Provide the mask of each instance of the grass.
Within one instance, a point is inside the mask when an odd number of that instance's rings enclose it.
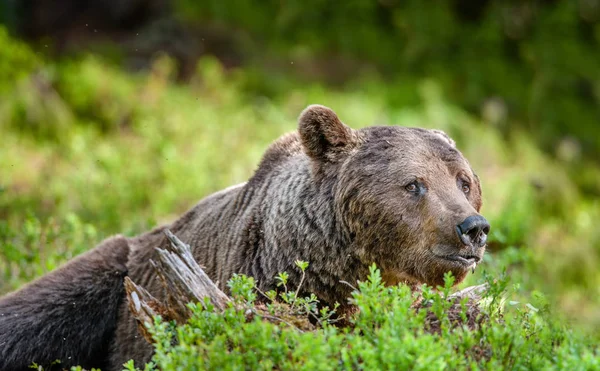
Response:
[[[208,336],[184,327],[176,331],[182,349],[165,348],[156,360],[163,370],[176,366],[178,358],[166,354],[200,349],[215,358],[233,329],[241,331],[237,351],[219,356],[219,362],[246,362],[244,337],[278,338],[285,358],[292,346],[306,350],[312,340],[327,349],[310,359],[300,351],[289,367],[340,362],[338,366],[383,365],[396,348],[406,349],[411,358],[402,361],[417,366],[470,368],[478,362],[468,357],[463,361],[449,359],[473,342],[510,347],[512,368],[543,367],[592,367],[596,349],[586,335],[600,330],[600,231],[595,225],[600,216],[600,201],[585,196],[569,175],[570,160],[556,160],[541,152],[526,135],[515,130],[507,136],[492,124],[449,103],[436,81],[422,80],[411,105],[390,104],[390,91],[380,82],[374,81],[343,90],[289,80],[277,93],[266,97],[249,90],[258,75],[246,70],[224,71],[216,60],[203,58],[190,85],[179,85],[172,80],[172,62],[167,58],[158,58],[148,73],[131,75],[94,56],[51,63],[0,32],[0,60],[7,62],[0,77],[0,90],[5,93],[0,105],[0,293],[8,292],[49,271],[115,233],[132,235],[177,217],[206,194],[248,179],[269,143],[282,134],[295,129],[297,115],[309,103],[330,105],[349,126],[388,125],[417,126],[444,129],[454,138],[482,180],[484,192],[483,214],[491,221],[490,249],[481,268],[462,285],[481,283],[487,277],[499,277],[506,271],[510,300],[518,303],[504,326],[497,322],[480,334],[460,332],[446,340],[416,331],[419,324],[406,314],[396,322],[387,315],[369,337],[359,333],[345,334],[333,328],[299,336],[273,325],[239,324],[232,309],[232,322]],[[403,288],[378,289],[393,303],[378,309],[379,313],[408,313]],[[228,320],[200,310],[189,325],[204,329]],[[542,320],[525,304],[541,307],[538,302],[548,304]],[[593,167],[585,168],[588,179],[600,179],[600,170]],[[500,358],[484,364],[491,369],[506,366]],[[172,332],[165,327],[158,327],[163,338]],[[432,349],[432,360],[418,349]],[[516,358],[528,353],[527,363]],[[388,364],[403,365],[399,359]],[[169,358],[174,364],[159,363]],[[365,353],[351,353],[361,347]]]

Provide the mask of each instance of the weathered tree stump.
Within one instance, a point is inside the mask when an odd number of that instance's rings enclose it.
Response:
[[[193,257],[189,246],[181,241],[168,230],[164,231],[171,245],[165,249],[157,248],[158,256],[157,261],[150,260],[168,296],[167,303],[161,303],[146,290],[135,283],[128,277],[124,278],[129,308],[137,321],[141,332],[148,341],[153,342],[144,324],[153,322],[153,317],[159,315],[170,320],[174,320],[178,323],[184,323],[191,316],[191,312],[187,305],[190,302],[198,302],[205,305],[207,297],[214,307],[220,311],[224,310],[230,299],[224,292],[220,290],[206,274]]]

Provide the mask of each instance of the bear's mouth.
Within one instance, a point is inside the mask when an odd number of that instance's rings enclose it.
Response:
[[[455,254],[453,255],[437,256],[443,259],[457,263],[466,268],[474,267],[478,264],[481,259],[479,256],[475,255],[461,255]]]

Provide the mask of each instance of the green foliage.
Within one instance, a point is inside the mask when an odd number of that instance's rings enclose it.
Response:
[[[279,294],[276,290],[271,290],[263,294],[264,298],[268,299],[267,308],[270,314],[278,316],[282,314],[286,316],[298,316],[303,317],[308,316],[322,325],[335,322],[334,315],[338,305],[337,303],[333,309],[326,306],[319,307],[317,297],[312,293],[306,297],[297,296],[301,291],[305,278],[306,270],[308,266],[308,262],[297,260],[295,263],[302,274],[298,287],[294,290],[290,290],[287,285],[289,276],[287,272],[281,272],[275,277],[278,282],[277,285],[280,289]]]
[[[230,293],[234,300],[238,303],[242,303],[251,305],[256,300],[257,296],[255,292],[255,281],[253,277],[249,277],[242,275],[234,274],[228,283],[228,287],[230,288]]]
[[[14,228],[12,223],[0,219],[0,292],[5,292],[19,284],[27,281],[55,269],[68,260],[86,251],[98,242],[98,234],[94,226],[85,223],[74,214],[67,214],[64,219],[50,218],[46,221],[42,222],[30,213],[20,224],[18,228]]]
[[[14,89],[14,82],[18,83],[31,74],[38,67],[40,67],[40,61],[37,55],[24,43],[11,38],[5,28],[0,27],[0,94],[6,94]]]
[[[136,99],[132,99],[136,93],[136,80],[123,76],[117,76],[109,80],[105,79],[106,69],[98,60],[89,57],[83,61],[67,62],[58,66],[56,81],[56,90],[61,97],[77,117],[81,124],[92,124],[104,132],[121,128],[126,128],[134,122],[137,111]]]
[[[416,310],[413,305],[415,297],[406,286],[384,287],[378,270],[373,266],[368,280],[359,284],[359,290],[353,294],[354,302],[360,310],[353,318],[354,328],[342,329],[327,325],[315,331],[304,332],[283,323],[275,324],[255,317],[249,320],[246,315],[248,308],[232,306],[220,314],[199,305],[191,305],[194,314],[187,324],[177,327],[159,320],[150,328],[156,343],[156,352],[151,364],[145,366],[145,370],[255,369],[259,370],[276,368],[284,370],[304,369],[327,370],[368,369],[464,370],[473,369],[572,369],[591,370],[600,366],[596,355],[598,350],[591,340],[579,337],[547,317],[547,312],[537,309],[531,303],[521,304],[513,302],[501,311],[492,312],[488,321],[477,331],[471,331],[464,327],[451,328],[446,314],[452,303],[444,298],[454,281],[448,274],[445,287],[441,291],[425,290],[423,296],[442,323],[442,330],[438,333],[426,332],[425,310]],[[506,303],[505,285],[491,282],[490,301]],[[237,278],[228,283],[233,291],[248,293],[246,280]],[[126,365],[127,370],[137,370],[131,362]],[[246,304],[254,300],[248,295]]]
[[[352,75],[383,76],[381,88],[389,90],[388,100],[405,104],[411,101],[408,92],[415,90],[422,78],[431,78],[440,82],[451,101],[483,117],[506,133],[524,126],[547,151],[557,152],[565,137],[576,137],[579,143],[575,151],[583,150],[594,158],[600,154],[600,137],[596,126],[600,116],[600,100],[598,80],[600,53],[599,9],[597,1],[470,1],[438,1],[435,6],[425,6],[421,0],[328,2],[317,0],[262,1],[238,0],[234,8],[220,1],[178,0],[175,4],[180,16],[190,22],[210,23],[245,31],[248,35],[241,36],[247,54],[254,57],[258,66],[265,63],[265,49],[277,55],[289,65],[288,72],[302,70],[303,62],[338,54],[348,57],[337,60],[318,77],[341,80],[345,70]],[[271,77],[262,81],[266,92],[274,81]],[[271,62],[268,73],[272,75]]]

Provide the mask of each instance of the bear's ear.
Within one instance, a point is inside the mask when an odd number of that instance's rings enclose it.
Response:
[[[300,124],[298,128],[301,140],[307,154],[313,159],[326,160],[334,160],[337,154],[345,152],[354,147],[357,142],[357,138],[356,131],[342,123],[334,111],[327,107],[319,105],[310,105],[301,113],[298,120]]]
[[[452,146],[450,147],[456,148],[456,145],[454,140],[447,135],[444,131],[437,129],[432,129],[431,132],[440,136]]]

